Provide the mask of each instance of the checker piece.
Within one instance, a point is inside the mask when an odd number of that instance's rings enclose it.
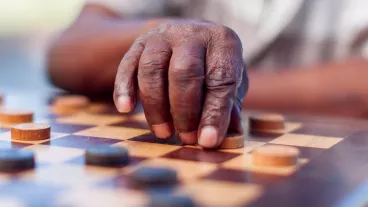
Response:
[[[218,147],[221,149],[233,149],[240,148],[244,147],[244,140],[245,142],[244,135],[242,134],[228,134],[224,139],[220,146]]]
[[[130,180],[130,184],[134,187],[142,188],[151,187],[171,186],[177,184],[178,182],[177,172],[174,170],[166,168],[143,167],[136,170],[129,175]]]
[[[53,111],[58,114],[63,115],[67,115],[75,113],[81,110],[86,108],[89,105],[90,101],[87,97],[79,95],[69,95],[67,96],[62,96],[55,99],[53,103]]]
[[[252,152],[252,161],[254,165],[259,166],[265,166],[282,167],[293,166],[297,164],[298,159],[300,152],[300,150],[294,147],[289,146],[267,145],[258,148]]]
[[[1,109],[0,110],[0,124],[15,124],[32,122],[33,120],[33,112],[24,110],[7,109],[3,108]]]
[[[23,124],[13,125],[11,128],[11,138],[14,140],[33,141],[49,139],[51,135],[51,128],[50,126],[46,124],[32,123],[27,123]]]
[[[0,171],[3,172],[11,172],[19,170],[24,170],[32,168],[34,168],[35,162],[34,153],[29,151],[12,149],[0,149]]]
[[[192,207],[196,206],[192,200],[191,198],[185,196],[167,195],[163,195],[157,194],[159,195],[152,195],[150,198],[150,200],[149,207],[170,207],[174,206],[177,207]]]
[[[285,119],[284,116],[283,116],[279,114],[261,114],[263,115],[258,115],[250,116],[249,119],[249,125],[251,130],[254,131],[260,131],[279,130],[284,129],[284,123]]]
[[[102,146],[95,147],[87,149],[86,153],[85,154],[85,163],[89,165],[106,166],[123,166],[128,164],[129,162],[129,154],[127,149],[122,147],[110,146],[106,145],[102,145]]]

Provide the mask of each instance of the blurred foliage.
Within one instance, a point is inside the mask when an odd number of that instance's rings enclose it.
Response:
[[[0,0],[0,12],[1,16],[0,21],[0,35],[13,35],[36,32],[40,30],[57,30],[66,27],[78,14],[85,0]]]

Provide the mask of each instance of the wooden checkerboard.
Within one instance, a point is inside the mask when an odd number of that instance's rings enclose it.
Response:
[[[7,98],[7,106],[30,109],[36,111],[36,122],[49,123],[53,133],[49,140],[37,141],[11,141],[9,128],[0,128],[0,148],[20,148],[34,151],[36,155],[36,169],[10,174],[0,173],[0,206],[146,206],[149,193],[130,188],[127,184],[127,174],[133,170],[143,166],[161,166],[176,169],[180,178],[180,184],[168,193],[182,195],[189,195],[200,206],[325,206],[338,205],[355,192],[354,190],[368,178],[368,131],[368,122],[360,120],[345,120],[299,117],[287,117],[286,129],[279,131],[247,134],[245,148],[215,151],[203,150],[197,146],[183,146],[175,137],[169,140],[158,140],[149,132],[142,109],[124,116],[116,112],[112,104],[104,103],[93,103],[87,110],[68,116],[60,116],[52,113],[49,96],[23,95]],[[255,167],[250,161],[250,153],[256,148],[267,144],[291,145],[300,149],[302,155],[297,167],[277,168]],[[83,156],[86,148],[95,146],[105,144],[128,147],[132,160],[127,167],[98,167],[85,165]],[[360,198],[350,202],[363,202]],[[244,121],[248,116],[244,114]],[[248,126],[245,120],[244,127]]]

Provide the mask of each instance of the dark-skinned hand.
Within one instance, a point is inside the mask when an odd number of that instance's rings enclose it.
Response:
[[[243,133],[241,122],[241,104],[248,86],[248,81],[242,58],[242,47],[241,42],[235,32],[226,27],[206,21],[184,20],[180,21],[169,21],[161,24],[138,38],[133,44],[120,63],[115,82],[114,100],[118,110],[123,113],[132,111],[136,104],[138,94],[141,101],[147,120],[152,132],[159,138],[170,138],[175,132],[184,144],[193,144],[197,143],[204,148],[215,148],[220,145],[227,133]]]

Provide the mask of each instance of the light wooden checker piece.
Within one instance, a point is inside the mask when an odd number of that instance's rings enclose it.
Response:
[[[306,203],[289,197],[300,198],[305,196],[311,198],[308,202],[325,202],[323,195],[328,191],[332,195],[336,186],[348,195],[348,190],[342,187],[351,180],[364,179],[359,177],[351,177],[355,174],[350,169],[365,171],[367,166],[359,163],[359,157],[366,154],[368,142],[368,134],[359,134],[351,139],[344,139],[331,148],[322,148],[318,150],[325,150],[323,154],[298,170],[293,176],[283,177],[275,187],[268,186],[269,180],[281,178],[272,174],[258,174],[251,171],[242,169],[243,164],[238,157],[246,153],[244,149],[208,151],[193,147],[176,145],[159,140],[152,139],[145,134],[137,134],[125,139],[119,139],[107,136],[101,136],[98,132],[87,134],[81,132],[89,129],[84,128],[69,135],[33,145],[51,149],[37,154],[52,161],[52,151],[59,155],[58,162],[48,162],[44,164],[36,159],[36,169],[18,175],[26,184],[13,181],[10,176],[0,174],[0,185],[5,184],[16,192],[6,192],[7,198],[17,198],[23,203],[38,205],[40,201],[56,204],[60,201],[68,202],[63,206],[91,206],[89,204],[100,206],[111,204],[118,206],[125,202],[129,203],[136,193],[147,195],[142,191],[131,190],[125,184],[128,171],[138,166],[145,167],[172,167],[178,171],[179,175],[194,176],[186,180],[180,179],[176,192],[183,192],[190,195],[201,206],[246,206],[250,204],[254,206],[301,206]],[[88,147],[95,146],[106,142],[112,145],[126,145],[131,153],[133,161],[125,167],[118,168],[87,166],[79,160],[84,157],[81,152]],[[46,193],[24,201],[19,195],[33,190],[39,190]],[[111,122],[105,123],[106,127],[100,128],[108,131],[111,128],[117,128],[129,131],[128,126],[121,125],[110,127],[122,120],[112,120]],[[61,123],[61,133],[64,129],[83,125],[82,123]],[[333,185],[329,185],[323,178],[327,174],[336,176]],[[228,161],[238,166],[231,168],[227,168]],[[310,191],[304,188],[305,181],[309,186],[313,186]],[[78,142],[78,137],[85,137],[84,143]],[[0,203],[5,200],[0,189]],[[65,190],[58,192],[56,185]],[[260,182],[255,177],[266,178]],[[341,170],[341,173],[333,173],[337,169]],[[313,199],[312,195],[322,195]],[[20,146],[27,149],[33,146]],[[342,199],[340,195],[335,201]],[[114,133],[104,132],[104,135]],[[356,148],[360,153],[354,153]],[[315,181],[315,175],[320,175]],[[256,146],[252,151],[258,150]],[[3,142],[12,140],[0,140]]]
[[[46,124],[30,123],[27,123],[23,124],[13,125],[11,128],[11,138],[14,140],[30,141],[45,140],[50,138],[51,134],[51,130],[50,126]]]
[[[69,95],[67,96],[61,96],[56,98],[53,102],[52,111],[57,114],[63,115],[67,115],[75,113],[87,108],[89,106],[90,102],[90,101],[87,97],[79,95]]]
[[[245,139],[243,134],[228,134],[224,139],[223,141],[218,148],[221,149],[236,149],[244,147]]]
[[[32,122],[33,120],[33,111],[14,109],[0,108],[0,125],[5,126],[3,125],[8,125],[15,124]]]
[[[252,152],[252,161],[254,165],[259,166],[285,167],[297,165],[298,159],[300,155],[300,151],[298,148],[289,146],[273,145],[265,145],[267,146],[262,146],[256,149]]]
[[[257,115],[253,115],[249,117],[249,126],[250,130],[255,131],[262,131],[279,130],[284,129],[285,126],[284,121],[285,123],[285,118],[283,115],[279,114],[259,114]]]

